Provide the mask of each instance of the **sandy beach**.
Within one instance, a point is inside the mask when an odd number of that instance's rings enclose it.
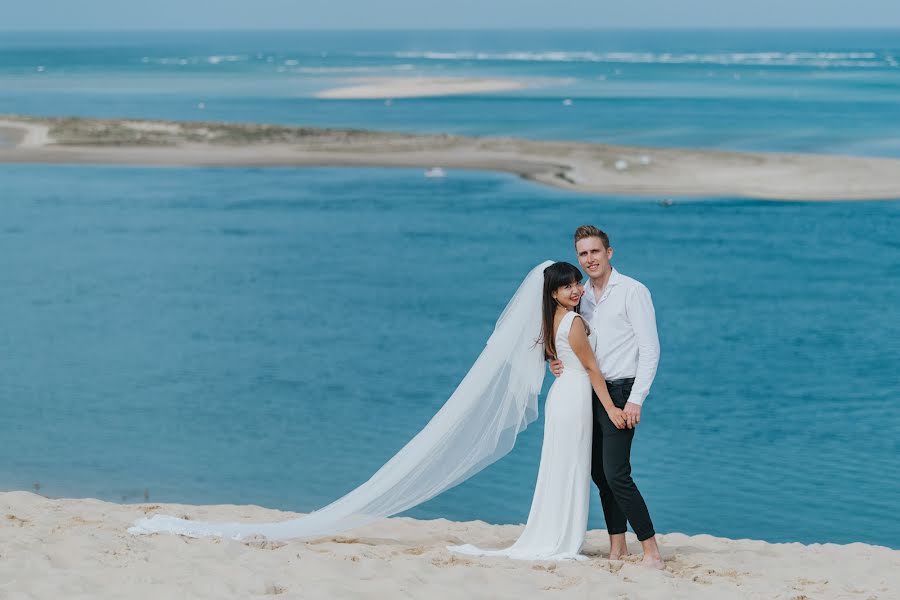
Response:
[[[49,128],[41,124],[2,120],[0,120],[0,148],[20,148],[25,149],[30,148],[41,147],[50,143],[49,134]]]
[[[467,169],[513,173],[534,182],[574,191],[658,197],[738,197],[787,200],[833,200],[900,199],[900,159],[801,154],[756,153],[622,146],[589,143],[443,135],[425,135],[355,130],[192,122],[19,117],[0,118],[0,135],[7,141],[0,145],[0,163],[113,164],[173,166],[347,166],[432,168]]]
[[[705,535],[660,534],[659,540],[668,571],[659,573],[636,565],[638,555],[619,562],[603,558],[608,549],[606,531],[590,530],[584,550],[591,560],[580,562],[523,562],[496,558],[470,559],[452,555],[444,546],[464,541],[499,547],[514,540],[522,526],[494,526],[481,522],[421,521],[405,518],[386,519],[344,535],[284,543],[255,540],[194,539],[171,535],[134,536],[125,531],[135,519],[157,512],[208,520],[281,520],[297,515],[253,506],[199,506],[168,504],[117,504],[91,499],[50,499],[28,492],[0,492],[0,598],[243,598],[272,595],[288,598],[425,598],[442,600],[460,598],[616,598],[641,600],[755,598],[792,600],[837,599],[886,600],[900,596],[900,551],[866,544],[774,544],[752,540],[733,540]],[[641,548],[631,533],[627,535],[632,553]]]
[[[405,77],[407,78],[360,78],[352,80],[352,85],[338,87],[317,93],[316,97],[326,99],[381,99],[446,96],[509,91],[524,88],[525,84],[519,81],[506,79]]]

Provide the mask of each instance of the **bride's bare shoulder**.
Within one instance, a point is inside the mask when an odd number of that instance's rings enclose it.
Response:
[[[572,320],[572,326],[569,331],[569,340],[582,338],[586,339],[589,334],[590,330],[586,320],[583,316],[578,313],[574,313]],[[573,325],[577,322],[581,322],[582,327],[576,327]]]

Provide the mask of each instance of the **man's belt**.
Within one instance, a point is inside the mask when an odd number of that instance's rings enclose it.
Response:
[[[618,387],[633,384],[636,378],[631,378],[626,378],[614,380],[606,380],[606,384],[609,386],[613,386]]]

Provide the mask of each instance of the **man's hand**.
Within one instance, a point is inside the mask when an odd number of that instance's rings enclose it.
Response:
[[[549,366],[552,373],[557,377],[561,375],[563,371],[563,365],[561,361],[556,359],[550,361]]]
[[[623,414],[627,425],[629,429],[634,429],[640,421],[641,406],[635,403],[627,402],[623,410]]]

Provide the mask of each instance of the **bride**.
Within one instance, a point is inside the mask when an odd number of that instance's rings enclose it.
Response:
[[[622,410],[614,406],[595,358],[596,336],[577,312],[581,297],[584,293],[579,270],[567,262],[558,262],[545,269],[542,316],[542,340],[546,357],[561,361],[564,367],[563,374],[553,383],[545,403],[545,428],[538,476],[530,512],[524,531],[511,547],[500,550],[483,550],[471,545],[447,547],[453,552],[472,555],[503,556],[520,559],[586,559],[580,552],[586,532],[589,504],[593,425],[591,388],[595,391],[614,425],[619,429],[626,427]]]
[[[537,398],[543,384],[546,357],[558,358],[564,365],[564,371],[551,388],[545,406],[545,430],[538,477],[528,521],[520,538],[509,549],[483,550],[470,545],[449,547],[454,552],[475,555],[500,555],[520,559],[584,559],[580,552],[586,532],[589,498],[592,428],[591,391],[593,387],[616,428],[626,427],[621,411],[613,404],[593,354],[596,338],[576,311],[583,292],[580,270],[568,263],[546,261],[531,270],[502,313],[482,353],[454,392],[428,424],[365,483],[323,508],[296,519],[270,523],[201,522],[161,515],[140,519],[127,531],[136,534],[167,532],[194,537],[224,537],[238,539],[259,534],[273,540],[326,536],[407,510],[460,483],[510,452],[518,434],[537,418]]]

